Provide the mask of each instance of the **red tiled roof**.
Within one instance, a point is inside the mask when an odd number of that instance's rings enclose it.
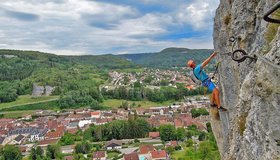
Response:
[[[106,152],[104,151],[98,151],[93,154],[93,158],[104,158],[106,154]]]
[[[177,119],[174,120],[174,125],[177,127],[182,127],[183,125],[182,121]]]
[[[142,154],[146,154],[150,152],[155,150],[154,146],[151,144],[147,144],[149,145],[140,145],[139,150],[141,151],[138,153]]]
[[[58,139],[47,139],[49,140],[44,140],[40,141],[38,145],[43,145],[56,144],[58,141]]]
[[[136,152],[133,152],[129,154],[125,154],[124,156],[124,160],[139,160],[138,155]]]
[[[70,128],[72,129],[67,129],[67,132],[72,134],[76,134],[78,131],[78,129],[76,128]]]
[[[160,150],[162,151],[153,151],[151,152],[152,158],[166,158],[167,156],[167,152],[166,154],[165,150]]]
[[[178,142],[176,141],[171,141],[166,145],[169,146],[176,147],[178,144]]]
[[[98,115],[102,114],[101,113],[100,111],[93,111],[95,112],[91,112],[91,116]]]
[[[156,138],[160,137],[160,133],[158,132],[149,132],[149,137],[152,138]]]
[[[57,120],[49,120],[47,123],[47,127],[51,130],[56,128],[58,125]]]
[[[0,121],[1,123],[6,122],[10,122],[15,120],[16,119],[8,118],[0,118]]]
[[[64,126],[60,126],[58,127],[57,127],[55,131],[51,132],[49,132],[46,134],[46,138],[49,139],[54,139],[62,137],[64,133],[65,127]]]

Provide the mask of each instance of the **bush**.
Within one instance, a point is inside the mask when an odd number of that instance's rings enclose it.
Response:
[[[177,150],[181,150],[182,148],[182,147],[178,145],[177,147],[176,145],[174,149]]]
[[[227,15],[223,17],[223,21],[225,25],[228,25],[230,23],[231,19],[231,15],[229,14],[227,14]]]
[[[134,143],[140,143],[140,140],[136,139],[134,139]]]
[[[192,147],[194,143],[192,139],[188,139],[185,143],[187,147]]]

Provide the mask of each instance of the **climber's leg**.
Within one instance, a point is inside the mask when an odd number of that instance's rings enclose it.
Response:
[[[219,109],[221,105],[220,102],[219,95],[219,91],[216,87],[213,91],[214,100],[216,105],[217,105],[217,106]]]
[[[217,105],[215,103],[215,99],[214,92],[212,92],[212,94],[210,96],[210,106],[212,107],[216,107]]]
[[[215,86],[213,82],[209,79],[203,82],[203,84],[204,87],[207,87],[208,91],[212,92],[211,99],[210,98],[210,103],[211,107],[216,107],[218,105],[215,100],[216,99],[215,92],[214,93]]]

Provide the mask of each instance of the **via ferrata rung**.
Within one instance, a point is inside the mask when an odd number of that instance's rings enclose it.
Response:
[[[264,20],[271,23],[279,23],[280,25],[280,19],[275,19],[270,17],[270,15],[276,11],[276,10],[280,8],[280,1],[276,3],[273,7],[269,9],[263,17]]]

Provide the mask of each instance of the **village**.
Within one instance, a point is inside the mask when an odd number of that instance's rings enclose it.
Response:
[[[178,70],[167,70],[155,69],[151,69],[143,68],[145,69],[141,72],[128,72],[130,73],[113,71],[109,72],[109,78],[110,82],[103,87],[108,88],[109,88],[113,89],[118,86],[128,86],[132,85],[136,82],[138,82],[143,85],[150,88],[158,88],[161,86],[169,86],[177,88],[176,87],[176,83],[186,83],[193,88],[195,84],[194,83],[186,74],[184,71],[187,69],[184,67]]]
[[[206,110],[210,100],[206,97],[200,98],[189,98],[182,102],[175,103],[168,106],[160,106],[148,108],[141,108],[141,107],[125,109],[99,110],[82,109],[70,110],[63,112],[57,112],[45,110],[39,110],[33,115],[28,115],[19,119],[14,119],[0,118],[0,145],[15,145],[19,147],[23,155],[26,156],[30,155],[31,149],[40,146],[44,151],[49,145],[58,144],[63,136],[69,133],[75,135],[79,132],[83,132],[92,125],[97,126],[103,125],[111,122],[115,120],[128,120],[130,115],[136,115],[139,117],[143,118],[153,127],[158,127],[162,125],[170,124],[176,128],[185,128],[194,125],[201,131],[207,132],[207,128],[206,124],[210,121],[209,115],[202,115],[195,118],[191,115],[191,109],[205,108]],[[157,131],[153,132],[149,132],[145,138],[133,139],[111,139],[110,141],[102,142],[104,143],[103,147],[98,150],[93,151],[91,156],[93,160],[97,160],[114,159],[108,156],[112,150],[117,152],[119,159],[130,160],[141,160],[145,159],[149,160],[162,159],[170,159],[170,156],[166,150],[167,147],[175,147],[180,146],[180,141],[171,141],[162,143],[160,132]],[[63,159],[69,160],[74,159],[73,155],[75,151],[75,144],[73,145],[61,145],[60,148],[61,152],[65,155]],[[199,143],[198,136],[191,136],[194,142]],[[86,153],[84,156],[91,159]]]

